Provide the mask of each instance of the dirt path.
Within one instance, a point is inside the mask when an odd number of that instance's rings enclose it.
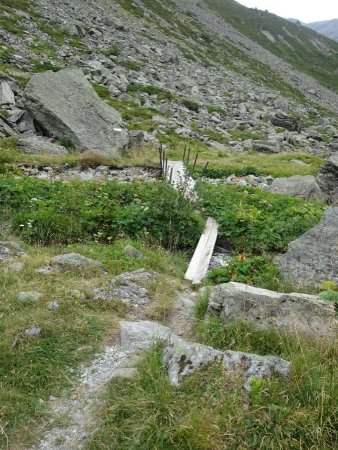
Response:
[[[103,353],[89,365],[82,367],[78,383],[67,398],[51,399],[50,404],[50,417],[41,431],[43,439],[29,450],[77,450],[83,448],[88,437],[95,428],[93,412],[98,403],[105,384],[115,376],[131,377],[135,371],[132,367],[132,363],[135,359],[136,354],[127,351],[119,345],[111,345],[106,347]],[[193,315],[194,301],[197,294],[187,286],[182,291],[178,291],[169,326],[175,334],[189,339]]]

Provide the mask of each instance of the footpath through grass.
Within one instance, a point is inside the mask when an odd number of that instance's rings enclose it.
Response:
[[[270,333],[256,332],[245,326],[235,325],[226,331],[218,323],[211,320],[201,326],[197,338],[221,349],[249,350],[259,354],[273,353],[288,359],[293,365],[291,377],[286,381],[274,377],[270,380],[257,380],[252,382],[252,390],[247,398],[243,391],[243,382],[234,374],[230,374],[217,364],[203,368],[183,380],[179,388],[171,386],[164,368],[161,363],[161,348],[156,348],[147,354],[139,366],[137,375],[133,380],[117,379],[110,383],[102,399],[103,403],[96,415],[101,425],[85,448],[89,450],[114,449],[200,450],[271,449],[336,449],[338,442],[336,430],[337,410],[337,368],[335,361],[338,355],[336,349],[321,343],[307,342]]]
[[[170,312],[175,297],[174,292],[183,277],[187,262],[183,255],[170,253],[160,248],[153,248],[138,242],[118,241],[111,245],[95,244],[97,243],[72,245],[65,247],[51,247],[25,246],[28,254],[20,260],[26,265],[21,272],[17,273],[7,268],[5,264],[0,265],[0,419],[0,448],[24,448],[34,441],[39,428],[48,416],[48,397],[65,395],[76,381],[77,369],[81,363],[89,362],[118,329],[118,320],[124,317],[127,312],[126,306],[122,302],[92,301],[92,289],[108,284],[114,275],[144,267],[162,273],[158,283],[150,286],[152,302],[146,315],[152,320],[166,320]],[[101,262],[108,273],[103,273],[99,270],[72,271],[49,275],[43,275],[35,272],[36,268],[48,264],[54,254],[77,252]],[[38,291],[44,295],[37,303],[19,303],[15,297],[22,291]],[[124,249],[126,244],[133,244],[145,255],[140,261],[125,254]],[[29,338],[24,331],[34,325],[41,328],[41,335]],[[54,311],[48,310],[47,305],[52,301],[58,301],[60,308]]]

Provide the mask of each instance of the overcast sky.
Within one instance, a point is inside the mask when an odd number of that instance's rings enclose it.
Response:
[[[274,13],[282,17],[289,18],[296,18],[306,23],[331,19],[338,18],[338,0],[262,0],[236,0],[240,3],[249,7],[256,7],[263,10],[267,9],[270,12]]]

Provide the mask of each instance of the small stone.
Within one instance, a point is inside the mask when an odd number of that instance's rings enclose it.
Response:
[[[30,328],[25,330],[25,334],[32,337],[40,335],[41,331],[42,331],[41,328],[34,326],[33,326]]]
[[[128,256],[132,257],[136,259],[142,259],[143,257],[143,253],[142,253],[133,247],[129,245],[127,245],[124,249],[125,254]]]
[[[68,254],[58,255],[52,258],[51,262],[53,266],[57,266],[60,270],[79,269],[86,269],[97,268],[101,265],[99,262],[89,258],[77,253],[72,253]]]
[[[14,272],[21,272],[24,268],[24,264],[20,262],[16,262],[11,264],[8,266],[8,269]]]
[[[129,379],[134,378],[137,372],[137,369],[133,368],[121,368],[117,369],[113,372],[112,377],[126,378]]]
[[[21,292],[17,294],[17,300],[22,303],[34,303],[39,301],[43,296],[43,294],[35,291],[30,291],[32,292]]]
[[[51,301],[47,306],[48,310],[53,311],[59,309],[59,303],[56,301]]]

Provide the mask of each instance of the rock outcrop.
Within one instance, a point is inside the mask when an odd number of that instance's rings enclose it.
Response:
[[[332,207],[327,210],[323,218],[317,226],[309,230],[299,238],[289,244],[287,252],[278,259],[279,268],[284,278],[295,285],[310,286],[320,286],[321,283],[328,280],[338,284],[338,207]]]
[[[333,305],[327,304],[317,296],[296,293],[288,294],[280,293],[250,286],[241,283],[231,282],[216,286],[211,295],[208,308],[208,313],[217,315],[225,325],[238,321],[248,321],[260,330],[277,329],[285,332],[320,338],[335,337],[338,330],[338,323],[335,317],[335,311]]]
[[[275,374],[285,378],[289,375],[291,366],[289,362],[276,357],[258,355],[232,351],[228,351],[222,352],[211,347],[192,342],[188,342],[179,337],[175,334],[169,328],[150,321],[131,322],[125,321],[120,322],[121,332],[121,344],[123,348],[129,351],[137,351],[151,348],[158,342],[162,342],[165,346],[163,352],[162,361],[167,369],[170,382],[174,385],[178,386],[182,378],[191,374],[202,367],[217,362],[223,365],[228,371],[236,373],[241,376],[245,381],[244,386],[246,390],[250,390],[250,381],[255,378],[268,378]]]
[[[338,151],[330,157],[322,167],[319,172],[317,176],[317,181],[322,191],[326,194],[328,202],[334,205],[338,205]]]
[[[49,71],[33,75],[24,92],[24,102],[25,106],[41,129],[49,136],[54,136],[61,140],[68,140],[72,145],[81,150],[98,151],[110,156],[118,156],[120,150],[126,147],[128,143],[128,133],[122,126],[122,120],[120,114],[101,100],[83,74],[81,70],[73,69],[65,69],[56,73]]]
[[[138,307],[148,304],[151,300],[149,291],[145,286],[155,280],[158,274],[141,269],[131,272],[126,272],[112,279],[111,283],[106,287],[93,289],[94,300],[114,301],[119,300],[126,304]]]
[[[306,200],[325,201],[325,197],[322,192],[316,181],[315,177],[311,175],[303,176],[297,175],[292,177],[284,178],[277,178],[273,181],[271,185],[267,190],[273,193],[277,193],[287,195],[293,197],[301,198]]]
[[[48,266],[44,266],[37,269],[36,268],[36,272],[43,274],[47,274],[60,272],[75,271],[97,270],[101,268],[101,263],[97,261],[77,253],[69,253],[55,256],[51,258],[51,262]]]
[[[15,242],[9,241],[0,241],[0,262],[2,261],[11,260],[14,258],[19,257],[25,255],[25,251],[22,249],[20,245]]]

